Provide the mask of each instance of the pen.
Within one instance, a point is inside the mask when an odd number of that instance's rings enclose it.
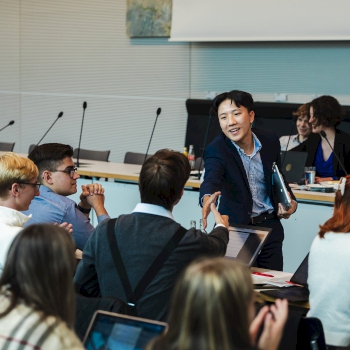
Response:
[[[254,272],[251,273],[254,275],[266,277],[274,277],[273,275],[259,272],[254,271]]]

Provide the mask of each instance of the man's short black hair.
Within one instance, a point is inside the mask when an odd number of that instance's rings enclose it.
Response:
[[[247,108],[248,112],[252,111],[254,107],[254,102],[251,94],[243,91],[237,90],[233,90],[231,91],[222,93],[215,97],[213,101],[212,106],[210,110],[210,115],[214,117],[218,117],[218,109],[221,103],[226,100],[230,100],[235,103],[237,107],[241,107],[242,106],[246,108]]]
[[[55,171],[65,158],[73,156],[73,148],[69,145],[62,144],[58,143],[48,143],[38,146],[36,146],[28,156],[29,159],[33,161],[39,170],[39,175],[38,180],[41,181],[42,179],[41,174],[46,170]]]
[[[139,179],[139,187],[142,203],[152,204],[161,206],[170,211],[172,208],[181,197],[182,192],[190,174],[191,169],[187,158],[182,153],[165,149],[163,149],[158,151],[151,157],[147,159],[142,167]]]

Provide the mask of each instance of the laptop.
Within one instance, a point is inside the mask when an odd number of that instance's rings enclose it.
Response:
[[[287,182],[290,183],[300,183],[303,177],[304,169],[306,161],[308,154],[305,152],[285,151],[281,151],[281,168]]]
[[[84,339],[84,345],[87,350],[98,350],[102,349],[115,350],[140,350],[144,349],[150,340],[167,330],[167,323],[156,321],[114,313],[98,310],[94,314]]]
[[[291,276],[290,282],[297,284],[302,286],[282,287],[279,289],[270,290],[262,291],[260,293],[276,298],[286,299],[293,302],[304,301],[308,301],[309,297],[309,292],[307,283],[308,273],[308,253],[302,262],[292,277]]]
[[[236,225],[233,227],[229,226],[229,240],[225,257],[231,259],[236,259],[249,267],[253,265],[265,242],[269,234],[272,230],[271,228],[267,228],[247,225]]]

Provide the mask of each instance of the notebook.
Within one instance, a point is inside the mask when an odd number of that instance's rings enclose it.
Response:
[[[262,291],[260,293],[277,298],[284,298],[288,300],[293,302],[302,301],[307,301],[309,298],[309,292],[307,283],[308,273],[308,253],[302,262],[292,277],[291,276],[290,282],[295,283],[302,286],[283,287],[279,289],[270,290]]]
[[[167,323],[161,322],[135,317],[98,310],[95,313],[91,321],[84,339],[84,345],[86,349],[91,350],[103,349],[114,350],[143,350],[147,344],[151,339],[164,332],[167,328]]]
[[[233,227],[229,226],[229,240],[225,257],[232,259],[236,259],[248,266],[251,267],[254,263],[264,244],[269,234],[272,230],[271,228],[267,228],[255,226],[243,225],[236,225]]]
[[[306,160],[308,154],[305,152],[285,151],[281,151],[281,164],[282,164],[281,168],[287,182],[290,183],[300,183],[303,177]]]

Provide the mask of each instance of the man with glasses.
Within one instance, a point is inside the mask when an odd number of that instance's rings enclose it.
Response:
[[[39,190],[40,184],[37,180],[38,174],[38,170],[35,164],[30,160],[10,152],[7,152],[0,155],[0,275],[1,275],[9,248],[13,240],[26,222],[31,218],[21,213],[23,211],[28,210],[30,204],[34,197],[40,194]]]
[[[89,216],[92,207],[94,209],[99,222],[109,217],[104,205],[104,189],[100,184],[94,183],[95,184],[82,185],[82,191],[80,195],[80,201],[78,206],[74,201],[66,197],[77,192],[77,180],[79,176],[72,158],[73,154],[73,150],[71,146],[57,143],[48,143],[36,147],[28,156],[36,165],[39,170],[39,181],[41,182],[40,195],[33,200],[26,214],[32,213],[33,217],[27,222],[25,226],[35,223],[59,223],[67,222],[73,225],[73,237],[78,249],[83,250],[84,247],[94,228],[90,223]]]

